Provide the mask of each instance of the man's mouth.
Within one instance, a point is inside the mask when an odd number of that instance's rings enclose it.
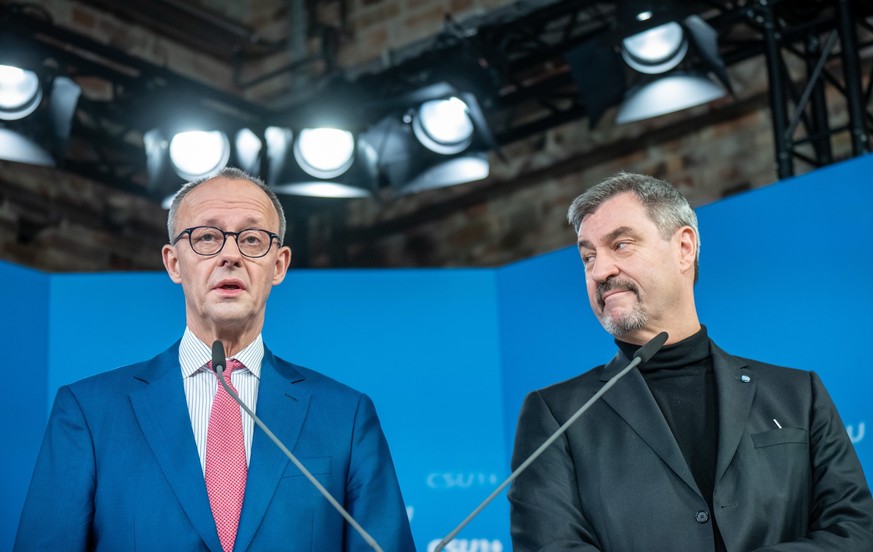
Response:
[[[240,291],[245,290],[245,286],[241,281],[237,280],[221,280],[214,288],[215,290],[226,291]]]
[[[626,281],[620,281],[608,280],[598,286],[598,294],[597,292],[598,303],[601,309],[605,308],[606,300],[608,297],[624,292],[631,292],[638,296],[637,287],[632,282]]]
[[[623,289],[615,289],[607,292],[602,296],[601,301],[605,302],[608,298],[621,293],[629,292],[631,290]]]

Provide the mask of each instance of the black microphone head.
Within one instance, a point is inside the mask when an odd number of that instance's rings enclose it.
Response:
[[[226,358],[224,348],[222,342],[219,340],[215,340],[212,346],[212,365],[214,370],[218,372],[220,366],[223,371],[226,367]]]
[[[653,357],[660,349],[664,345],[668,338],[667,332],[661,332],[644,345],[638,349],[633,358],[639,358],[641,362],[639,363],[645,363]]]

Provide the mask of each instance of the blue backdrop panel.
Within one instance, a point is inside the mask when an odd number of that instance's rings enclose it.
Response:
[[[279,355],[318,370],[369,394],[374,400],[393,454],[418,550],[423,550],[450,531],[495,485],[494,480],[509,468],[502,450],[503,438],[495,279],[492,270],[373,270],[369,271],[310,271],[290,273],[288,279],[273,291],[265,325],[265,339]],[[503,501],[467,528],[461,538],[508,541],[508,505]]]
[[[185,326],[184,299],[180,289],[163,273],[110,273],[96,274],[54,275],[52,279],[52,295],[50,307],[50,338],[47,398],[49,409],[59,387],[97,373],[151,358],[182,336]]]
[[[12,540],[47,418],[45,391],[46,387],[48,332],[49,275],[0,263],[0,279],[3,283],[2,302],[3,306],[0,318],[0,334],[2,342],[4,381],[16,383],[14,387],[4,386],[3,398],[0,402],[0,442],[5,443],[0,473],[0,550],[11,550]]]
[[[873,157],[868,156],[699,208],[702,248],[697,298],[701,321],[718,344],[733,354],[819,372],[836,403],[868,474],[873,472],[873,453],[869,438],[864,439],[865,425],[873,416],[868,397],[873,382],[866,351],[871,333],[873,250],[865,244],[873,205],[873,191],[868,176],[873,167]],[[569,378],[609,360],[617,350],[590,311],[584,285],[584,271],[574,247],[499,269],[500,338],[508,435],[506,447],[511,452],[515,423],[526,392]]]

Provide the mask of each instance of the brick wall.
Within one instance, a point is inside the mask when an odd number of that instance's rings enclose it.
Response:
[[[122,192],[112,187],[54,169],[0,161],[0,259],[47,271],[162,270],[160,248],[167,242],[166,213],[160,206],[148,200]]]
[[[154,64],[176,71],[196,80],[224,89],[233,89],[232,68],[220,61],[156,35],[141,26],[121,20],[113,14],[102,11],[85,3],[66,0],[43,0],[40,5],[49,12],[54,23],[62,27],[84,34],[97,41]]]

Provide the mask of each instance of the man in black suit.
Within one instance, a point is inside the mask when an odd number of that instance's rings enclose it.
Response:
[[[734,357],[717,348],[697,318],[693,289],[697,276],[700,241],[696,216],[684,197],[669,184],[647,176],[619,173],[585,192],[573,202],[568,215],[577,232],[591,307],[605,329],[616,338],[619,353],[609,362],[575,378],[529,394],[520,414],[512,463],[514,469],[609,379],[628,364],[636,349],[664,330],[670,335],[666,345],[650,361],[625,376],[516,480],[509,492],[514,551],[556,550],[630,552],[873,551],[873,500],[855,452],[834,405],[816,374]]]

